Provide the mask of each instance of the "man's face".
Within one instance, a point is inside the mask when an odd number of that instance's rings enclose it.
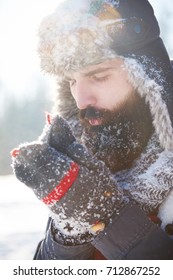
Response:
[[[123,60],[119,58],[113,60],[104,62],[100,64],[87,67],[81,71],[72,73],[68,76],[70,83],[71,92],[76,102],[79,111],[79,115],[83,128],[83,142],[99,159],[103,160],[110,170],[114,172],[130,167],[133,162],[140,154],[147,143],[153,129],[149,107],[145,104],[145,100],[141,99],[128,80],[128,74],[123,65]]]
[[[133,89],[131,85],[128,80],[127,71],[123,67],[123,60],[119,58],[111,60],[95,65],[89,66],[85,68],[78,72],[71,73],[68,77],[70,84],[71,93],[75,100],[79,110],[84,110],[91,107],[99,111],[109,110],[110,111],[114,110],[115,111],[119,109],[127,99],[132,97]],[[104,123],[104,118],[98,115],[93,115],[88,120],[90,125],[95,126],[100,125]]]

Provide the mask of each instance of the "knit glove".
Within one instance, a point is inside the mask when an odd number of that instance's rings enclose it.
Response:
[[[18,179],[32,189],[37,197],[49,207],[58,228],[63,234],[68,235],[82,234],[88,231],[94,234],[98,231],[103,229],[106,224],[110,222],[110,219],[113,213],[118,213],[123,206],[122,192],[118,188],[109,171],[106,167],[103,162],[97,160],[81,145],[77,142],[65,120],[58,116],[56,116],[46,125],[42,134],[38,141],[27,144],[20,145],[18,149],[12,152],[14,173]]]

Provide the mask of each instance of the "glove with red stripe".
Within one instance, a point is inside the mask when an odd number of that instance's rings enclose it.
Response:
[[[124,205],[122,198],[122,194],[112,179],[110,174],[103,162],[97,160],[81,145],[77,142],[65,120],[58,116],[52,119],[50,124],[46,126],[43,133],[38,141],[27,144],[20,145],[19,149],[12,151],[14,173],[18,179],[32,189],[38,198],[48,205],[52,213],[58,229],[65,235],[76,235],[92,231],[97,231],[98,224],[105,225],[109,222],[113,213],[118,212],[120,208]]]

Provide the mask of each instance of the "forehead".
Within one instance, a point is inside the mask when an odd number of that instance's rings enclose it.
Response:
[[[87,75],[92,74],[109,70],[117,70],[121,68],[123,66],[124,62],[122,58],[114,58],[116,59],[107,60],[98,64],[90,65],[83,68],[78,71],[70,72],[72,71],[66,71],[65,74],[66,77],[72,77],[77,74],[84,75],[84,76]]]

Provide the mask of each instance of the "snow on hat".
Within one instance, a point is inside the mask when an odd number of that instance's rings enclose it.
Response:
[[[163,43],[160,37],[160,30],[153,9],[147,0],[79,0],[73,1],[67,0],[60,4],[53,14],[45,18],[40,25],[38,50],[41,60],[41,67],[46,72],[61,76],[66,71],[76,71],[88,65],[100,63],[106,60],[120,56],[124,58],[125,66],[128,70],[130,81],[149,105],[153,120],[153,124],[157,133],[162,147],[168,150],[173,150],[173,96],[172,92],[173,84],[173,73],[169,58]],[[64,110],[67,112],[67,104]]]
[[[95,64],[115,56],[140,47],[150,42],[159,37],[159,28],[151,7],[147,1],[131,0],[126,1],[120,0],[97,0],[73,1],[65,0],[56,10],[53,14],[42,20],[39,33],[40,38],[39,47],[39,52],[41,59],[41,67],[47,72],[56,74],[65,70],[76,70],[90,64]],[[147,14],[145,11],[147,7]]]

